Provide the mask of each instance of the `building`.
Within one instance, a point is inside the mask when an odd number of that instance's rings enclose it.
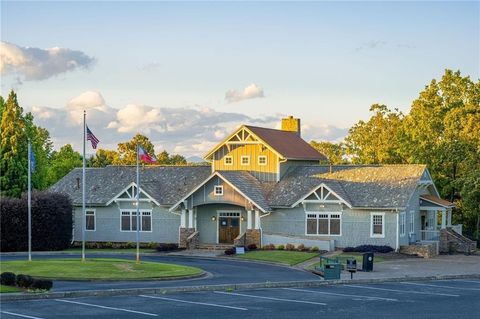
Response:
[[[439,230],[452,226],[461,234],[461,226],[453,226],[451,220],[453,204],[440,198],[426,165],[375,165],[359,166],[351,165],[329,166],[326,158],[301,138],[300,120],[290,117],[282,120],[282,129],[278,130],[245,125],[241,126],[209,152],[204,159],[212,165],[204,166],[145,166],[140,169],[140,241],[145,242],[178,242],[180,246],[190,248],[212,245],[232,245],[301,244],[326,250],[366,244],[391,246],[395,249],[420,241],[436,241],[439,237]],[[135,166],[110,166],[103,168],[86,168],[86,240],[97,242],[134,242],[136,237],[136,199]],[[50,189],[69,195],[75,206],[75,240],[81,240],[82,210],[81,169],[74,169]]]

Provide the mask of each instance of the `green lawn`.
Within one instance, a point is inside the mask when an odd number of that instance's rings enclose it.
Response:
[[[132,253],[132,254],[136,253],[136,248],[121,248],[115,249],[111,248],[99,249],[90,249],[86,248],[86,253]],[[154,249],[144,248],[140,248],[140,253],[153,253],[157,251]],[[62,251],[66,252],[70,252],[81,253],[82,249],[80,248],[70,248]]]
[[[290,265],[294,265],[310,259],[318,255],[318,253],[308,252],[291,251],[271,250],[257,250],[255,251],[246,252],[244,255],[236,255],[236,257],[244,259],[256,260],[274,262],[286,264]]]
[[[15,261],[1,262],[0,265],[3,271],[9,271],[18,274],[25,274],[37,277],[68,280],[118,280],[177,277],[195,275],[201,274],[202,270],[198,268],[184,266],[180,265],[150,262],[142,262],[138,264],[134,261],[119,259],[106,259],[88,258],[85,262],[75,259],[56,259],[25,261]]]
[[[0,285],[0,293],[6,293],[21,292],[22,290],[16,287]]]

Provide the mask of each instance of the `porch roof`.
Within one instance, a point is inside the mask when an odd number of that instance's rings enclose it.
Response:
[[[428,203],[432,203],[441,207],[447,208],[451,208],[455,207],[455,204],[448,201],[440,198],[436,196],[432,195],[421,195],[420,197],[421,203],[420,203],[422,206],[422,201],[427,201]]]

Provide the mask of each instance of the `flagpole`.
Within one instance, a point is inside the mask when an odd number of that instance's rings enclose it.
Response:
[[[28,200],[28,260],[30,261],[32,260],[31,253],[31,151],[32,153],[31,146],[31,141],[29,137],[28,142],[28,196],[27,194]]]
[[[86,130],[86,112],[84,109],[83,120],[83,158],[82,179],[82,220],[81,224],[82,230],[82,261],[85,261],[85,188],[86,190],[85,185],[86,181],[85,172],[86,163],[85,158],[85,144],[86,136],[85,138]]]
[[[140,186],[139,165],[139,145],[137,141],[136,150],[136,181],[137,185],[136,202],[137,209],[136,216],[136,246],[136,262],[139,263],[140,261],[139,240],[140,220],[139,211],[140,213],[139,206],[139,200]]]

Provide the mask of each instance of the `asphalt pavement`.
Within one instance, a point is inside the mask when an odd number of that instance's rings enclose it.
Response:
[[[350,318],[436,318],[477,318],[480,311],[480,280],[476,279],[385,283],[379,284],[325,286],[313,288],[279,288],[233,291],[219,291],[184,293],[106,297],[94,297],[2,302],[0,313],[2,318],[56,319],[61,318],[249,318]]]
[[[194,257],[159,255],[144,255],[141,260],[168,263],[172,263],[201,268],[207,272],[207,276],[201,278],[180,280],[169,280],[165,281],[153,280],[131,281],[59,281],[55,280],[52,291],[69,291],[115,289],[140,288],[149,288],[183,286],[213,285],[222,284],[257,283],[291,281],[321,280],[318,276],[306,271],[278,265],[251,262],[236,259],[218,258],[214,259]],[[133,255],[96,254],[88,257],[101,258],[111,258],[134,259]],[[60,258],[79,258],[78,255],[47,255],[35,255],[33,259]],[[25,256],[2,256],[2,261],[15,260],[24,260]]]

